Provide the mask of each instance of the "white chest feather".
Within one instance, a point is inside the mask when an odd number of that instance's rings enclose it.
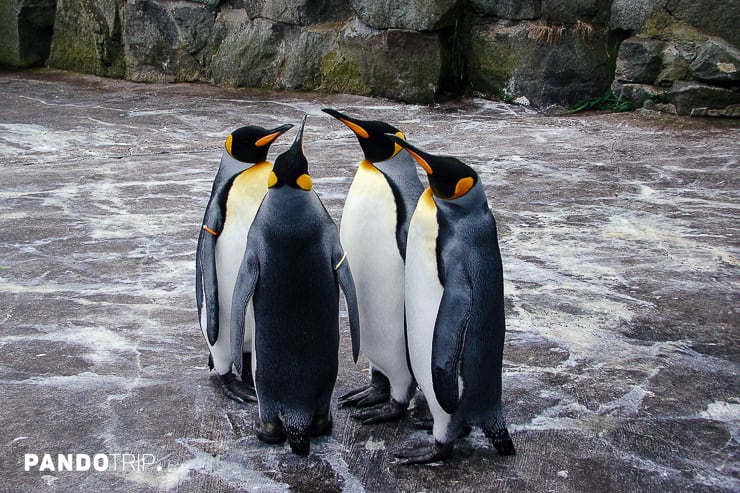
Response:
[[[267,191],[267,179],[272,167],[269,163],[264,162],[253,166],[236,177],[229,191],[226,207],[226,215],[223,229],[218,237],[215,250],[219,297],[219,341],[229,334],[233,292],[241,262],[246,248],[248,232],[261,203]],[[245,333],[245,344],[251,344],[252,325],[247,321]]]
[[[431,192],[428,188],[422,195],[411,220],[407,245],[405,290],[409,345],[409,353],[413,371],[424,394],[430,402],[430,408],[435,412],[436,403],[432,386],[431,367],[432,343],[435,324],[443,290],[439,280],[437,269],[436,242],[438,234],[438,224],[436,216],[436,207],[431,196]]]
[[[369,163],[362,162],[348,193],[341,221],[340,238],[353,274],[357,296],[361,330],[361,350],[375,366],[387,374],[402,370],[406,365],[403,325],[404,315],[404,263],[398,248],[396,237],[397,210],[392,190],[382,173]]]

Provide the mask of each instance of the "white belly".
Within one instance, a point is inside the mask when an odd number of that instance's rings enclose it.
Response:
[[[436,241],[438,230],[438,224],[436,218],[436,208],[431,198],[431,193],[428,188],[422,195],[412,218],[410,225],[407,245],[405,290],[409,353],[412,368],[418,384],[427,401],[434,420],[434,435],[437,440],[443,439],[451,417],[439,405],[435,396],[432,381],[432,343],[436,319],[443,292],[437,272]]]
[[[221,375],[231,370],[232,362],[231,339],[231,311],[234,289],[240,266],[246,249],[248,232],[267,189],[267,176],[272,167],[268,164],[264,163],[254,166],[237,177],[232,185],[227,202],[227,212],[223,229],[218,237],[215,249],[219,304],[219,337],[211,349],[215,370]],[[247,351],[251,350],[254,322],[253,306],[250,300],[246,314],[243,349]]]
[[[404,329],[404,263],[398,248],[396,238],[396,208],[393,193],[382,174],[376,169],[362,163],[348,193],[341,221],[340,238],[352,272],[357,295],[361,334],[360,348],[373,366],[387,376],[391,382],[393,398],[403,399],[412,379],[407,365]]]

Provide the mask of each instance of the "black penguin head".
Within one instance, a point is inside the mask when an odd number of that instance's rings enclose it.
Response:
[[[437,156],[424,152],[401,139],[393,135],[387,136],[406,150],[426,172],[428,176],[431,190],[435,197],[447,200],[453,200],[463,196],[469,192],[479,180],[478,175],[473,169],[456,158],[448,156]]]
[[[258,126],[250,125],[238,128],[231,133],[227,138],[225,144],[226,150],[230,156],[239,161],[249,163],[258,163],[266,160],[270,145],[282,134],[294,126],[290,124],[285,124],[270,130]]]
[[[304,115],[299,131],[293,143],[289,149],[277,157],[274,162],[273,169],[268,178],[268,188],[278,188],[284,186],[292,187],[307,191],[312,190],[312,180],[308,172],[308,162],[304,154],[303,147],[303,131],[305,126],[306,116]]]
[[[343,123],[354,132],[364,153],[365,159],[373,163],[381,162],[391,158],[400,152],[401,147],[386,137],[386,134],[391,134],[397,136],[402,139],[405,139],[405,135],[396,128],[387,123],[379,121],[360,120],[352,118],[337,111],[332,109],[323,109],[321,110],[337,119]]]

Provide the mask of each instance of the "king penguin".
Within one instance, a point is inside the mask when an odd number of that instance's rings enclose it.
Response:
[[[332,426],[330,403],[338,371],[339,331],[339,286],[344,292],[347,303],[355,361],[359,350],[359,323],[355,291],[349,264],[341,246],[336,226],[313,188],[303,147],[304,118],[300,130],[290,149],[277,157],[268,181],[269,189],[253,222],[237,279],[232,310],[232,348],[236,369],[242,366],[242,337],[249,300],[253,302],[255,326],[252,363],[259,410],[258,438],[269,443],[280,443],[287,438],[293,452],[301,456],[309,455],[310,437],[329,434]]]
[[[360,351],[368,358],[371,368],[371,381],[369,386],[356,389],[340,398],[339,405],[364,408],[351,416],[367,424],[395,419],[404,415],[417,387],[408,363],[404,316],[404,265],[407,247],[407,233],[412,213],[423,190],[413,159],[384,134],[389,133],[405,140],[404,134],[396,128],[384,122],[355,119],[332,109],[323,110],[346,125],[356,135],[364,155],[355,174],[346,198],[340,225],[340,237],[355,279],[360,317]]]
[[[427,463],[445,459],[452,454],[455,440],[475,426],[481,427],[485,435],[501,455],[515,455],[515,449],[507,429],[501,403],[502,383],[502,364],[505,330],[503,271],[495,222],[477,172],[454,157],[429,155],[396,136],[389,137],[406,149],[427,173],[430,185],[420,198],[410,224],[407,248],[405,289],[410,361],[418,383],[428,403],[433,419],[434,444],[403,449],[396,455],[407,464]]]
[[[225,140],[225,149],[213,183],[211,195],[206,208],[196,250],[196,300],[201,328],[210,350],[209,367],[215,370],[225,395],[237,401],[242,402],[255,399],[251,375],[245,374],[240,381],[232,374],[232,353],[230,331],[231,301],[237,274],[245,248],[249,228],[267,189],[267,179],[273,165],[266,161],[270,145],[294,125],[286,124],[270,130],[257,126],[244,126],[233,131]],[[251,344],[253,322],[245,326],[245,340]]]

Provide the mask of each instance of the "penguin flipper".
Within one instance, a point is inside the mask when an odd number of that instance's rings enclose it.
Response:
[[[214,345],[217,340],[219,331],[218,320],[218,288],[215,253],[216,237],[205,229],[201,229],[197,248],[196,261],[196,297],[200,319],[201,310],[206,310],[206,333],[209,345]]]
[[[237,277],[233,295],[231,314],[231,346],[233,362],[238,373],[241,373],[243,368],[243,345],[246,313],[248,304],[254,293],[259,275],[259,263],[255,251],[251,249],[248,244],[247,250],[241,264]]]
[[[445,287],[438,311],[432,343],[432,381],[436,399],[446,413],[453,414],[457,407],[460,396],[460,389],[461,361],[472,311],[473,292],[471,282],[467,276],[456,276],[449,280]]]
[[[347,304],[352,344],[353,359],[356,364],[359,355],[360,345],[360,334],[359,313],[356,292],[354,283],[349,264],[346,260],[346,254],[339,249],[333,256],[332,261],[336,277],[344,293]]]

